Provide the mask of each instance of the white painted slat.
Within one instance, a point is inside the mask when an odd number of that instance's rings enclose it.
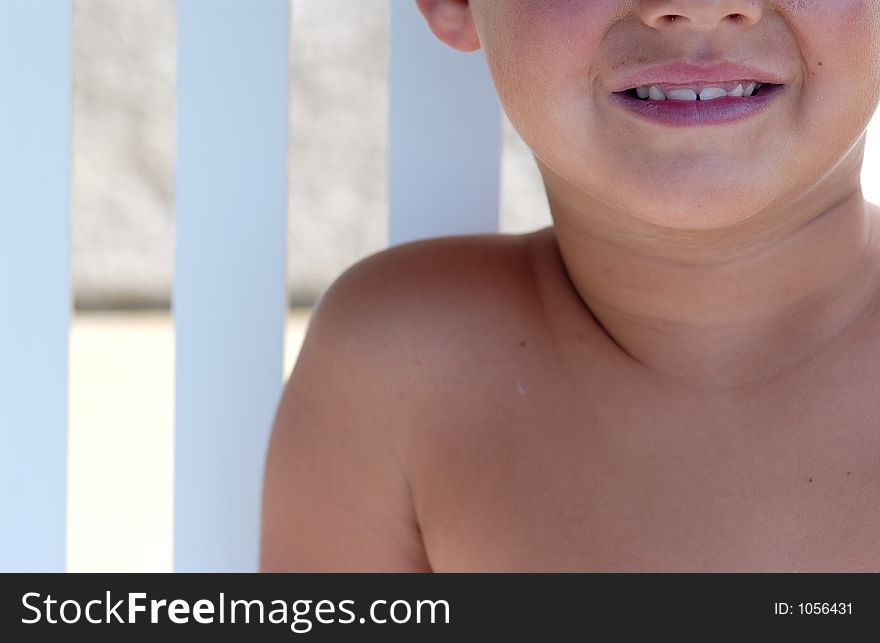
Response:
[[[178,0],[178,78],[175,281],[173,304],[176,338],[174,566],[176,571],[256,571],[258,563],[260,496],[265,451],[282,384],[283,326],[286,306],[285,269],[287,94],[289,8],[287,0]]]
[[[71,105],[70,56],[70,0],[5,0],[0,3],[0,227],[0,571],[65,571],[68,341],[71,304],[69,266],[70,115]]]
[[[434,38],[412,0],[390,0],[390,98],[388,162],[389,244],[394,245],[415,239],[445,235],[497,232],[499,227],[499,206],[501,135],[500,107],[481,51],[467,54],[451,50]]]

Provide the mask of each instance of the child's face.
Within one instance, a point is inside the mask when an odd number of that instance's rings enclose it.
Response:
[[[558,176],[600,202],[660,225],[683,228],[714,228],[741,221],[758,212],[791,206],[834,168],[846,180],[857,180],[865,129],[880,97],[880,1],[866,0],[470,0],[471,13],[498,92],[510,120],[534,152],[545,175]],[[637,117],[611,97],[629,75],[654,65],[681,61],[704,64],[730,60],[777,76],[785,90],[758,115],[733,123],[678,127]]]

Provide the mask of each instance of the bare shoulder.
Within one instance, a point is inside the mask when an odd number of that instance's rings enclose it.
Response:
[[[350,395],[370,398],[360,403],[392,404],[403,425],[410,426],[406,413],[424,410],[424,395],[435,396],[451,377],[473,367],[475,362],[491,360],[491,354],[505,347],[518,346],[527,328],[541,322],[542,313],[534,269],[534,235],[472,235],[428,239],[402,244],[371,255],[346,270],[323,295],[314,311],[304,351],[306,360],[317,351],[336,362],[355,364],[364,383]]]
[[[443,319],[447,321],[448,315],[478,313],[483,303],[485,308],[530,295],[531,263],[529,248],[529,235],[469,235],[428,239],[402,244],[371,255],[350,267],[331,286],[318,304],[319,310],[330,307],[346,321],[353,311],[348,305],[356,306],[359,314],[368,316],[362,322],[380,322],[375,330],[386,330],[391,323],[395,333],[405,330],[399,326],[413,328],[414,322]]]
[[[298,360],[288,381],[275,418],[264,483],[261,561],[262,570],[346,570],[425,571],[431,567],[421,542],[417,509],[413,502],[405,464],[405,449],[413,426],[420,425],[427,399],[437,399],[437,386],[469,362],[487,356],[501,335],[512,334],[511,317],[535,314],[528,235],[473,235],[422,240],[393,247],[362,259],[337,278],[315,306]]]
[[[439,367],[463,366],[469,359],[490,357],[490,353],[526,342],[533,345],[543,340],[545,349],[558,340],[551,337],[567,321],[588,322],[559,255],[552,226],[526,234],[514,235],[487,234],[440,237],[405,243],[368,256],[347,269],[322,296],[314,310],[304,351],[320,344],[322,352],[337,354],[339,358],[364,360],[375,375],[375,369],[388,369],[389,381],[413,374],[412,369],[431,363]],[[369,359],[381,354],[381,360]]]

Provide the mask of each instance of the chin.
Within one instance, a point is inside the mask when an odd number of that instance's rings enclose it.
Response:
[[[611,196],[605,203],[617,203],[638,219],[663,227],[693,230],[706,230],[727,227],[743,222],[752,217],[766,205],[767,199],[754,190],[747,190],[745,186],[759,186],[759,180],[734,176],[729,173],[726,177],[702,176],[696,181],[693,172],[671,172],[659,179],[656,173],[652,181],[646,183],[643,177],[634,176],[627,180],[618,181],[616,185],[624,187],[624,193]]]
[[[729,202],[708,198],[704,201],[686,200],[677,200],[671,199],[663,204],[653,203],[647,199],[637,203],[632,203],[627,207],[631,215],[640,220],[663,228],[694,231],[707,230],[715,230],[739,224],[750,218],[756,213],[755,209],[746,207],[740,202]],[[649,208],[644,206],[650,202]]]

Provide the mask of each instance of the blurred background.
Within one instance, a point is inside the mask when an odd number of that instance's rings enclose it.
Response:
[[[168,308],[173,266],[172,211],[175,141],[175,0],[74,0],[74,107],[73,274],[77,309]],[[327,285],[329,279],[360,258],[384,247],[386,231],[386,172],[388,36],[388,0],[295,0],[292,4],[289,188],[288,281],[291,304],[308,306]],[[522,232],[551,222],[531,157],[512,129],[506,125],[506,185],[514,189],[503,202],[502,227],[503,232]]]
[[[72,271],[75,305],[70,347],[68,528],[67,563],[69,571],[171,571],[172,553],[174,341],[169,307],[173,268],[173,213],[175,137],[175,0],[74,0],[74,84],[72,216]],[[299,349],[312,304],[334,278],[352,263],[386,246],[386,173],[388,38],[388,0],[294,0],[291,13],[289,174],[287,264],[289,309],[285,350],[285,374],[289,374]],[[530,152],[503,117],[501,232],[523,233],[552,223],[540,179]],[[880,203],[880,145],[871,144],[863,175],[866,196]]]

